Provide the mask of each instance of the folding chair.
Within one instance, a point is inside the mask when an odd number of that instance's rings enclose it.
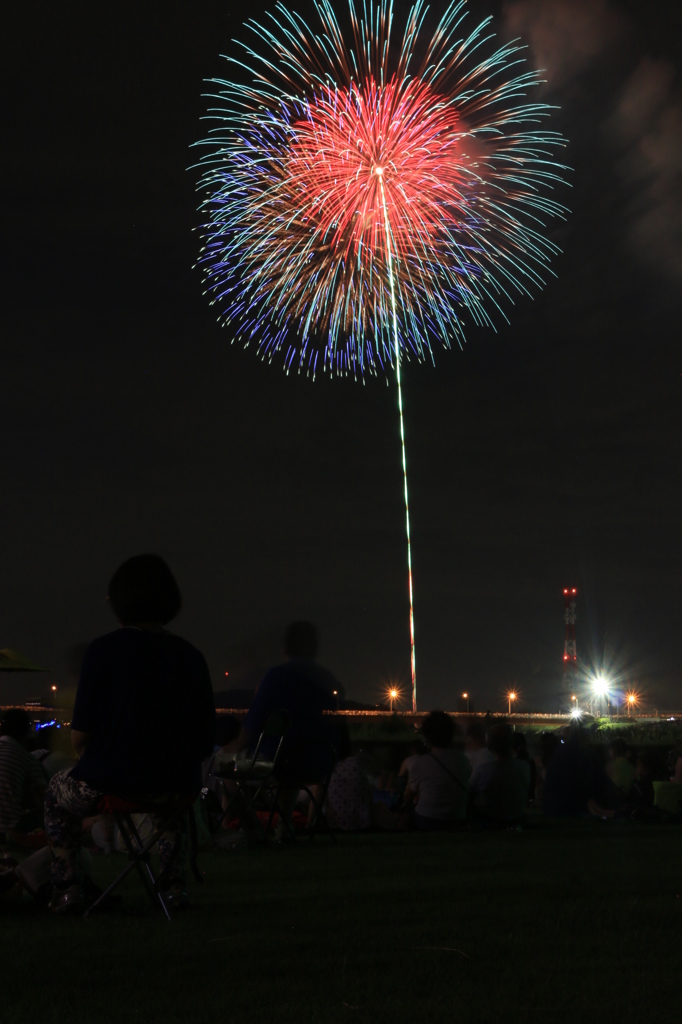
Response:
[[[280,761],[282,744],[290,723],[289,713],[285,711],[277,711],[272,714],[267,721],[250,756],[237,759],[222,771],[212,773],[212,777],[220,779],[229,798],[223,811],[216,823],[217,830],[237,800],[241,798],[243,809],[255,811],[258,800],[263,797],[267,802],[267,809],[271,811],[266,832],[270,828],[274,814],[279,810],[275,800],[274,806],[272,795],[276,786],[274,774]],[[230,781],[235,786],[231,793],[227,786]],[[272,752],[273,742],[275,746],[274,753],[267,754],[268,746]]]
[[[167,919],[171,920],[169,906],[160,884],[161,879],[155,875],[151,860],[151,851],[180,815],[188,817],[190,842],[190,865],[194,876],[200,884],[204,881],[197,864],[197,833],[193,807],[196,796],[181,799],[171,802],[156,803],[146,800],[126,800],[118,797],[105,795],[101,799],[97,808],[98,812],[111,814],[117,824],[129,854],[129,862],[125,868],[108,887],[90,906],[84,914],[85,918],[109,897],[134,868],[138,871],[153,906],[160,905]],[[154,828],[152,833],[144,842],[133,819],[132,814],[146,814],[158,816],[161,820]],[[178,849],[177,845],[172,857],[176,855]]]
[[[333,842],[337,842],[336,837],[327,817],[323,812],[330,780],[336,764],[337,758],[336,750],[328,739],[320,738],[302,738],[295,743],[277,770],[277,783],[270,820],[278,808],[278,794],[282,787],[293,788],[304,791],[310,799],[309,819],[312,813],[312,825],[308,830],[308,841],[311,842],[320,827],[328,834]],[[317,764],[317,771],[307,773],[299,767],[307,763]],[[295,831],[286,823],[292,840],[296,840]],[[316,795],[312,787],[320,790]]]

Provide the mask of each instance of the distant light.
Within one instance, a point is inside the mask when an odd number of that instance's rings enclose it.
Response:
[[[56,685],[52,685],[51,688],[52,691],[56,691],[57,690],[57,686]]]
[[[398,691],[395,689],[390,689],[389,694],[392,699],[396,699],[398,695]]]
[[[333,695],[337,696],[338,692],[337,690],[333,690]]]
[[[225,676],[228,676],[229,674],[229,672],[227,671],[225,671]]]
[[[468,698],[468,693],[466,692],[465,691],[462,695],[463,698],[466,699]]]
[[[571,712],[571,716],[573,719],[577,719],[581,717],[582,713],[582,711],[577,705]]]

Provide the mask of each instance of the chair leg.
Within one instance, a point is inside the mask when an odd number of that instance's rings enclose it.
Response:
[[[284,826],[293,844],[296,843],[297,839],[296,833],[289,815],[285,814],[282,809],[280,801],[280,793],[282,786],[276,780],[269,790],[270,808],[270,812],[266,829],[266,836],[271,827],[275,814],[279,814],[280,821]]]
[[[121,815],[117,813],[114,816],[129,853],[130,860],[124,869],[95,901],[90,906],[84,914],[85,919],[101,904],[102,904],[121,882],[135,869],[139,872],[146,890],[154,906],[158,895],[164,911],[170,921],[170,917],[167,908],[156,887],[156,880],[151,872],[155,884],[151,887],[149,880],[142,869],[140,858],[148,856],[151,849],[165,829],[157,830],[140,849],[136,848],[131,839]],[[140,844],[141,840],[131,820],[130,826]]]
[[[82,917],[87,918],[101,903],[105,901],[108,897],[136,866],[132,859],[127,866],[94,902],[90,906]]]
[[[200,884],[204,884],[204,878],[199,869],[197,860],[198,856],[198,842],[196,820],[194,814],[194,808],[190,807],[188,811],[188,820],[190,843],[190,856],[189,860],[191,869],[194,877]]]
[[[337,845],[337,839],[327,817],[323,814],[323,810],[326,800],[328,786],[328,782],[322,785],[322,791],[318,799],[316,798],[308,787],[303,787],[310,798],[311,804],[315,810],[312,826],[309,831],[308,841],[311,843],[320,824],[323,829],[330,837],[333,843]]]
[[[171,819],[155,830],[145,845],[141,839],[130,814],[126,813],[120,816],[119,828],[152,903],[155,907],[158,900],[168,921],[171,920],[169,910],[162,893],[150,862],[150,854],[151,850],[170,823]],[[143,864],[146,869],[147,875],[143,869]]]

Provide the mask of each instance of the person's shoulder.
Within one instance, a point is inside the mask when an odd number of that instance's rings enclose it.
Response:
[[[331,692],[338,689],[339,685],[338,681],[331,671],[326,668],[315,661],[311,661],[312,673],[316,683]]]
[[[1,744],[0,749],[3,754],[3,763],[5,766],[9,765],[19,770],[30,768],[34,765],[40,772],[40,766],[38,761],[33,757],[31,752],[19,741],[12,737],[3,735],[0,739]]]
[[[472,767],[470,761],[462,750],[455,748],[449,748],[447,753],[450,766],[461,773],[465,773],[467,776],[471,774]]]
[[[25,756],[30,757],[30,754],[19,740],[9,735],[0,736],[0,743],[5,751],[9,752],[15,756]]]
[[[496,774],[497,771],[498,759],[480,761],[474,768],[472,775],[472,781],[486,778]]]
[[[86,651],[86,658],[98,654],[125,644],[130,641],[127,635],[131,631],[121,628],[115,630],[94,639],[88,644]]]
[[[184,652],[188,656],[193,657],[203,662],[205,659],[202,653],[198,648],[185,638],[177,634],[170,632],[164,630],[159,636],[163,638],[162,642],[180,652]]]
[[[280,684],[284,682],[293,674],[291,666],[291,662],[284,662],[270,667],[264,674],[258,687],[259,692],[272,686]]]
[[[443,770],[438,764],[437,759],[431,751],[421,755],[414,755],[414,759],[408,767],[408,777],[410,780],[418,778],[423,779],[434,773],[440,774]]]

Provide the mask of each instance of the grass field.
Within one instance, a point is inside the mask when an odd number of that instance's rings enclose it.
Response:
[[[169,924],[147,906],[138,878],[125,882],[125,908],[87,920],[51,918],[28,907],[0,907],[0,1020],[5,1024],[98,1024],[102,1022],[277,1022],[377,1024],[414,1021],[496,1024],[503,1022],[679,1022],[682,949],[682,829],[678,826],[632,826],[601,822],[549,823],[541,820],[522,833],[438,835],[390,834],[340,836],[338,846],[319,836],[311,846],[202,854],[206,883],[193,889],[194,907]],[[123,863],[120,856],[96,860],[96,878],[101,884]]]

